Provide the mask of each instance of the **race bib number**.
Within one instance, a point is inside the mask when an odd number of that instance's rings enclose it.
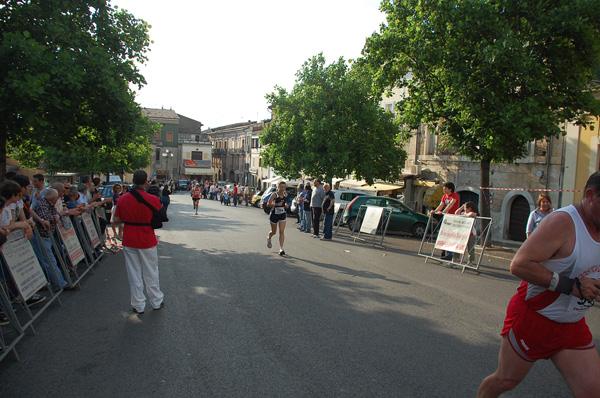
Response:
[[[277,215],[285,213],[285,208],[283,207],[275,207],[275,214],[277,214]]]

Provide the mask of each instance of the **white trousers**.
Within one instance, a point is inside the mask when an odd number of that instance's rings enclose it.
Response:
[[[158,308],[163,301],[164,295],[160,290],[159,281],[158,259],[157,246],[146,249],[139,249],[124,246],[123,250],[125,257],[125,261],[131,292],[131,305],[139,312],[144,311],[146,303],[146,298],[144,294],[144,282],[146,287],[146,293],[153,308]]]

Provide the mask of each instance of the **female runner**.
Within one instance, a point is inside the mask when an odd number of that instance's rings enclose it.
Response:
[[[269,218],[271,226],[271,230],[267,237],[267,247],[272,248],[271,238],[277,233],[277,227],[279,224],[279,238],[280,248],[279,255],[281,256],[285,255],[284,246],[285,235],[284,234],[287,216],[286,210],[289,206],[287,202],[286,182],[280,181],[278,185],[278,191],[272,194],[267,205],[267,207],[271,208],[271,212]]]

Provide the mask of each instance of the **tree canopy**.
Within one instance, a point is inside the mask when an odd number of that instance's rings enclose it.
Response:
[[[399,117],[407,132],[424,122],[436,128],[445,143],[457,149],[459,153],[482,163],[481,185],[489,187],[489,162],[514,162],[525,155],[527,142],[561,134],[560,124],[565,121],[579,121],[584,113],[600,114],[600,107],[590,91],[590,83],[600,65],[600,27],[599,8],[595,0],[518,1],[508,0],[383,0],[381,8],[387,15],[387,24],[369,38],[363,51],[364,59],[375,71],[375,80],[380,90],[404,86],[410,94],[397,104]],[[489,215],[489,208],[483,207],[484,215]]]
[[[149,141],[139,137],[148,134],[149,121],[143,118],[130,84],[140,87],[146,83],[137,66],[146,62],[149,43],[148,25],[125,11],[112,8],[106,0],[30,0],[24,1],[2,0],[0,7],[0,153],[0,178],[4,172],[7,145],[11,155],[26,165],[35,167],[43,158],[46,150],[78,151],[83,148],[126,147],[132,143],[149,147]]]
[[[329,180],[354,173],[356,177],[371,182],[375,179],[394,180],[399,174],[406,155],[398,143],[398,128],[394,123],[393,114],[379,106],[379,99],[371,94],[372,84],[371,75],[363,68],[350,68],[343,58],[327,66],[323,55],[319,54],[306,61],[297,73],[296,83],[291,93],[280,87],[266,97],[272,108],[272,120],[261,136],[261,143],[266,146],[263,155],[263,161],[281,175],[294,178],[303,174],[314,177],[324,177]]]

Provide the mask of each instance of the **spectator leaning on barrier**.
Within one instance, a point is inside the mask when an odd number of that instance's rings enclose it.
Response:
[[[32,181],[34,188],[31,194],[31,200],[29,205],[30,209],[34,208],[39,200],[43,197],[43,194],[46,188],[45,185],[45,180],[43,174],[34,174]]]
[[[35,244],[33,246],[39,261],[45,270],[47,275],[51,282],[54,289],[58,290],[61,288],[65,290],[70,290],[70,289],[59,267],[55,256],[52,249],[52,239],[50,235],[55,232],[57,223],[60,219],[60,217],[68,215],[68,210],[66,209],[59,213],[56,206],[60,198],[57,190],[53,188],[49,188],[44,191],[44,196],[38,202],[34,210],[41,220],[47,221],[50,225],[50,229],[38,222],[36,225],[41,241],[40,243],[45,249],[47,256],[42,253],[39,247]],[[52,266],[59,280],[56,280],[55,274],[51,271]]]
[[[88,185],[81,183],[77,185],[78,193],[79,191],[79,196],[77,200],[77,205],[80,206],[84,207],[86,210],[88,206],[88,202],[87,198],[89,189]]]
[[[27,222],[16,220],[14,216],[14,210],[12,210],[11,205],[16,204],[20,197],[22,190],[20,185],[11,179],[0,184],[0,194],[6,201],[5,205],[0,218],[0,226],[9,231],[16,229],[23,229],[26,237],[30,240],[33,236],[33,233],[31,224]]]
[[[93,186],[92,179],[89,175],[85,175],[81,177],[81,184],[83,184],[87,186],[87,191],[86,189],[85,196],[86,196],[85,200],[86,206],[90,201],[91,203],[92,195],[92,190]],[[82,192],[80,189],[80,193]]]
[[[477,234],[475,221],[472,226],[467,246],[469,258],[467,265],[472,266],[475,262],[475,250],[476,234]],[[477,208],[474,202],[468,201],[460,207],[455,213],[456,214],[463,215],[469,217],[478,217]]]
[[[460,198],[458,194],[454,192],[455,190],[455,186],[453,182],[447,182],[443,184],[443,190],[444,194],[442,198],[438,207],[431,212],[435,219],[441,220],[445,214],[455,214],[459,207]],[[452,260],[452,252],[448,252],[442,251],[441,256],[441,260]]]
[[[35,226],[34,219],[37,221],[37,215],[33,214],[33,216],[28,210],[26,213],[26,207],[24,202],[24,198],[28,195],[30,187],[30,181],[28,177],[24,175],[17,175],[13,177],[13,181],[17,182],[21,186],[21,190],[19,198],[16,203],[11,204],[9,207],[13,213],[13,219],[16,221],[22,221],[26,222],[30,224],[32,228]]]

